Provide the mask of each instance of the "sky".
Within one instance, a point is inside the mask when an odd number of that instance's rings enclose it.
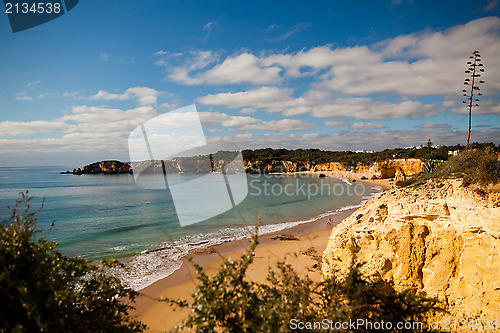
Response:
[[[458,1],[389,0],[373,1],[238,1],[83,0],[72,10],[54,21],[13,34],[3,7],[0,20],[0,166],[23,166],[46,165],[75,167],[106,159],[129,160],[127,136],[144,122],[166,112],[193,104],[199,112],[205,135],[215,142],[236,144],[241,148],[318,148],[326,150],[377,150],[426,144],[429,138],[434,144],[466,144],[469,111],[461,101],[469,55],[479,49],[484,69],[479,107],[473,108],[471,141],[500,143],[500,5],[498,0]]]

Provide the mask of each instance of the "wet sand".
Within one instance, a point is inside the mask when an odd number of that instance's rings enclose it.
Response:
[[[189,299],[196,286],[195,272],[188,258],[192,257],[204,270],[208,274],[215,274],[225,258],[237,259],[250,247],[250,239],[244,239],[210,247],[184,258],[182,267],[166,278],[162,279],[139,291],[141,295],[135,302],[136,310],[132,311],[132,315],[150,326],[148,332],[167,332],[180,323],[188,314],[189,310],[180,310],[164,303],[155,300],[162,297]],[[284,230],[274,233],[259,236],[259,244],[255,252],[254,260],[247,272],[247,278],[254,281],[266,282],[269,267],[276,268],[277,261],[283,261],[293,266],[296,272],[302,275],[307,275],[315,280],[320,280],[320,273],[312,268],[316,262],[310,255],[302,253],[312,248],[316,250],[316,255],[321,256],[327,245],[328,239],[332,228],[353,213],[356,209],[350,209]],[[384,190],[391,188],[388,178],[381,180],[364,180],[362,181],[379,186]],[[293,235],[298,240],[272,240],[276,235]],[[342,177],[361,181],[353,176],[339,175],[334,173],[324,172],[329,177]]]

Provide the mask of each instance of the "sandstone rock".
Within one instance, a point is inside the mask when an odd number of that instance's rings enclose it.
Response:
[[[461,180],[448,180],[441,182],[429,182],[417,189],[405,188],[385,192],[366,203],[348,218],[332,230],[328,245],[323,255],[323,276],[342,277],[352,261],[365,263],[362,270],[365,274],[378,276],[392,284],[398,290],[410,289],[440,300],[451,314],[438,316],[457,320],[482,318],[490,320],[500,318],[500,231],[500,208],[478,197],[474,192],[461,186]]]
[[[396,170],[394,177],[395,181],[404,181],[406,180],[406,176],[403,170],[399,167]]]
[[[103,161],[94,163],[87,165],[82,168],[74,169],[71,171],[61,172],[61,174],[68,174],[70,173],[78,175],[85,174],[102,174],[100,173],[109,174],[132,173],[132,169],[129,164],[114,160],[107,161]]]
[[[394,159],[381,162],[376,162],[370,165],[366,165],[359,163],[355,166],[354,171],[350,167],[338,162],[323,163],[315,166],[312,170],[315,171],[352,171],[362,176],[371,179],[378,179],[391,178],[395,177],[397,173],[400,179],[422,172],[424,164],[420,159]]]

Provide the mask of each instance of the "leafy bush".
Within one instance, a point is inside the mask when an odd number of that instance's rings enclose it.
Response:
[[[106,275],[105,268],[118,265],[113,262],[106,262],[99,265],[94,265],[81,258],[67,258],[55,249],[57,245],[55,242],[36,237],[38,232],[36,229],[37,211],[31,212],[29,204],[30,198],[22,192],[22,199],[17,201],[10,218],[0,225],[0,332],[142,332],[146,325],[130,319],[128,312],[132,307],[123,301],[133,301],[137,293],[121,284],[117,278]]]
[[[412,294],[408,291],[399,293],[386,283],[380,280],[372,280],[361,275],[358,266],[353,266],[345,280],[339,282],[329,278],[322,282],[315,282],[307,277],[301,278],[289,264],[278,263],[278,273],[269,268],[268,283],[258,283],[245,279],[246,271],[253,260],[252,253],[258,243],[255,235],[250,248],[238,261],[225,260],[216,275],[208,276],[193,262],[197,272],[198,285],[191,303],[185,300],[173,299],[162,299],[170,304],[191,309],[191,313],[176,330],[193,329],[198,332],[292,332],[292,324],[299,322],[322,322],[324,318],[334,322],[347,322],[351,320],[364,319],[373,322],[396,322],[419,321],[424,322],[427,315],[438,310],[437,301]],[[356,332],[373,331],[366,327],[357,327]],[[325,330],[318,327],[313,327],[312,332]],[[421,331],[427,331],[426,324]]]
[[[465,186],[475,185],[480,188],[485,189],[490,185],[500,184],[500,161],[494,155],[494,153],[488,153],[487,150],[481,150],[477,149],[464,152],[452,157],[446,162],[442,164],[429,173],[421,173],[408,180],[395,183],[401,187],[413,184],[418,185],[430,179],[449,178],[462,178]]]
[[[442,172],[444,174],[463,174],[464,182],[465,185],[478,184],[482,186],[486,186],[490,184],[496,184],[500,183],[500,160],[482,150],[473,150],[458,155],[451,159]]]

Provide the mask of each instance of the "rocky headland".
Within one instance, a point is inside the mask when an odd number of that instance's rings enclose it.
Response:
[[[363,263],[362,272],[370,276],[379,277],[393,285],[399,291],[409,289],[440,300],[448,313],[438,313],[434,319],[466,320],[468,325],[474,319],[491,320],[500,318],[500,197],[498,191],[485,194],[463,186],[460,179],[429,180],[426,184],[387,191],[366,203],[348,218],[332,230],[327,247],[323,254],[323,276],[343,277],[352,263]]]
[[[393,178],[397,181],[404,180],[408,177],[423,171],[425,163],[419,159],[393,159],[382,162],[375,162],[371,164],[359,164],[352,166],[338,162],[315,164],[304,162],[296,162],[279,160],[265,161],[253,161],[245,160],[243,166],[233,161],[229,162],[223,159],[217,158],[210,160],[208,156],[199,156],[186,158],[179,157],[163,161],[145,161],[129,163],[113,160],[93,163],[71,171],[61,172],[65,174],[132,174],[134,169],[143,172],[160,172],[164,169],[166,173],[184,172],[203,173],[221,169],[224,165],[226,172],[245,172],[253,174],[262,173],[290,173],[307,171],[318,172],[349,172],[365,179],[380,179]]]
[[[115,160],[109,160],[103,161],[93,163],[77,169],[73,169],[73,171],[69,171],[61,172],[61,174],[73,174],[77,175],[86,174],[131,174],[132,170],[131,166],[127,163],[122,162]]]

